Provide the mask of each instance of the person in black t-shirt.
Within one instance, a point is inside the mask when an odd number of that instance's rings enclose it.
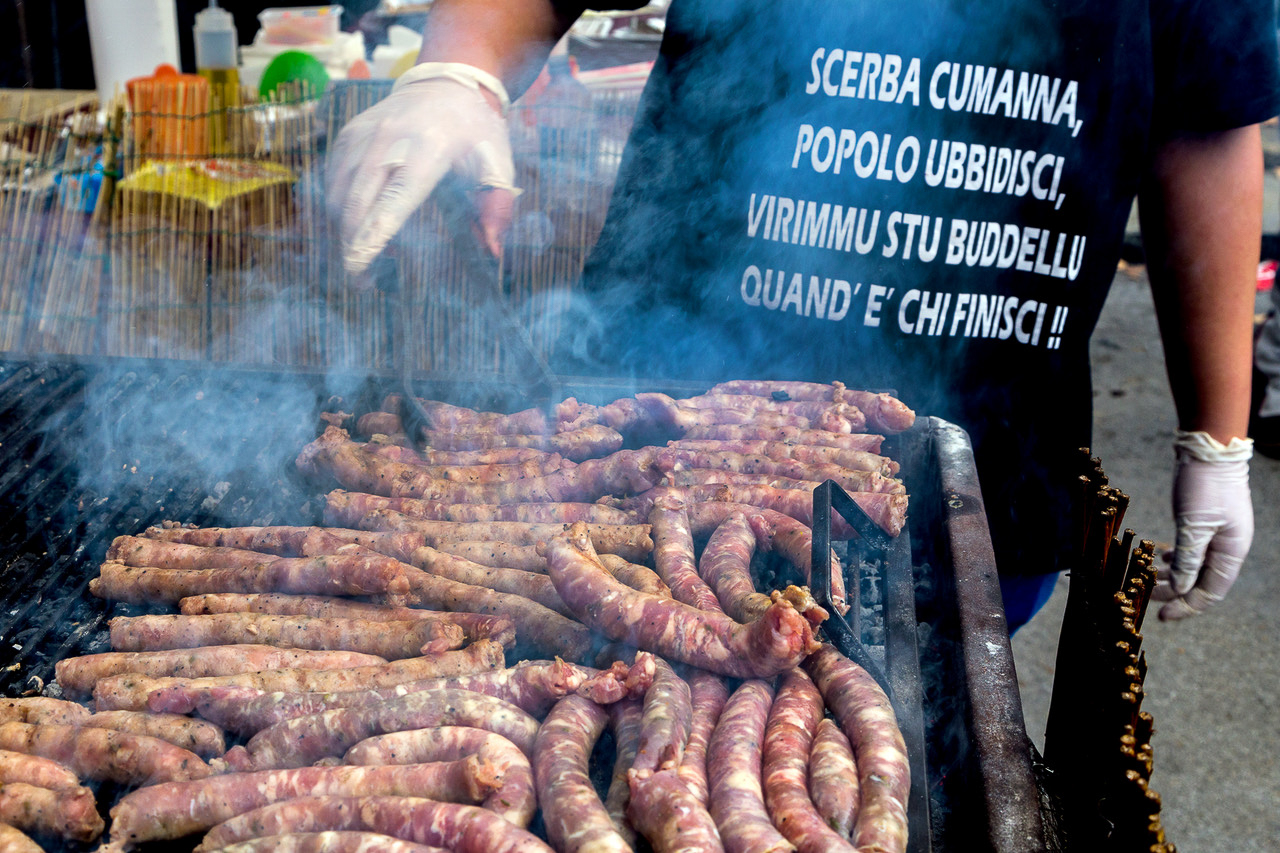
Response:
[[[1248,474],[1249,327],[1261,221],[1261,122],[1275,113],[1280,83],[1270,2],[1015,3],[908,0],[896,4],[742,0],[673,0],[660,54],[638,113],[603,232],[583,276],[598,322],[565,323],[570,330],[606,329],[566,342],[567,353],[592,353],[611,373],[716,380],[743,374],[893,387],[916,410],[956,421],[972,434],[1011,629],[1042,605],[1071,545],[1067,463],[1091,431],[1088,342],[1115,270],[1125,222],[1135,195],[1143,207],[1144,237],[1178,413],[1175,490],[1178,541],[1172,571],[1158,590],[1166,620],[1199,613],[1227,594],[1253,539]],[[513,171],[503,115],[509,93],[523,91],[582,7],[568,0],[436,0],[419,61],[388,99],[348,124],[330,154],[331,200],[341,208],[348,269],[365,268],[447,170],[473,182],[486,244],[496,253],[511,213]]]

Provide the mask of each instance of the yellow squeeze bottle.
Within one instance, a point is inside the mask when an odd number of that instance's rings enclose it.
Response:
[[[227,130],[228,126],[226,110],[240,104],[238,72],[238,39],[232,14],[217,5],[217,0],[211,0],[210,6],[195,15],[194,38],[197,73],[209,81],[210,101],[210,149],[214,155],[227,153],[228,145]]]

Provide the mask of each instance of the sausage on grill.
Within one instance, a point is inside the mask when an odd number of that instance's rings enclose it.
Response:
[[[82,842],[92,841],[102,833],[105,824],[97,811],[93,792],[86,787],[66,788],[54,790],[22,782],[11,782],[0,785],[0,825],[8,825],[22,831],[40,835],[49,835]],[[0,850],[9,851],[3,844],[4,837],[0,835]]]
[[[656,675],[644,698],[639,742],[632,766],[635,770],[652,771],[675,768],[680,765],[692,725],[693,711],[690,688],[665,660],[657,659],[656,664]]]
[[[506,737],[527,753],[531,752],[538,729],[537,720],[512,704],[483,694],[452,688],[422,691],[356,708],[340,708],[284,721],[262,730],[247,742],[246,748],[254,768],[296,767],[311,763],[323,757],[340,755],[360,741],[378,734],[442,725],[469,726],[485,729]]]
[[[355,744],[343,756],[343,763],[358,765],[405,764],[457,760],[473,754],[499,771],[500,783],[482,800],[482,806],[501,815],[516,826],[527,827],[534,816],[537,804],[531,761],[509,740],[495,733],[472,727],[454,726],[439,726],[378,735]]]
[[[149,652],[107,652],[63,659],[55,664],[56,679],[66,695],[81,698],[89,695],[98,681],[114,675],[130,673],[152,677],[197,678],[273,669],[305,668],[312,669],[332,669],[383,664],[387,661],[379,656],[353,652],[286,649],[256,644],[214,646]]]
[[[725,850],[731,853],[793,851],[794,847],[775,827],[768,813],[764,800],[761,774],[762,748],[767,720],[773,697],[773,689],[765,681],[751,680],[743,683],[728,699],[710,739],[708,752],[709,810],[720,833]]]
[[[191,679],[151,678],[126,674],[103,679],[94,687],[94,699],[97,710],[141,710],[145,708],[157,712],[190,713],[207,689],[228,686],[250,687],[267,692],[335,692],[393,686],[409,681],[479,672],[501,667],[504,661],[502,645],[483,639],[457,651],[445,652],[435,656],[398,660],[378,665],[326,670],[284,669]]]
[[[683,492],[672,489],[657,489],[648,516],[653,538],[653,560],[658,573],[676,600],[701,610],[716,612],[724,612],[714,592],[698,574],[693,539]]]
[[[619,834],[630,844],[635,845],[636,832],[626,814],[631,796],[628,775],[636,754],[643,714],[643,703],[636,699],[626,699],[613,704],[609,708],[609,727],[613,735],[615,751],[612,777],[604,801],[605,809]]]
[[[515,627],[511,621],[503,617],[469,613],[438,611],[357,601],[341,597],[276,594],[245,594],[223,593],[188,597],[178,601],[180,612],[189,615],[236,612],[250,612],[309,616],[321,618],[352,618],[381,621],[421,620],[450,623],[460,626],[467,641],[490,639],[509,647],[514,643]]]
[[[126,785],[149,785],[166,781],[203,779],[214,772],[197,754],[157,738],[101,728],[11,722],[0,725],[0,749],[41,756],[65,765],[81,778],[115,782]]]
[[[226,750],[224,733],[221,728],[210,722],[175,714],[157,714],[121,710],[95,713],[83,722],[82,726],[109,729],[156,738],[195,753],[205,759],[221,756]]]
[[[692,670],[688,678],[693,710],[693,722],[683,757],[677,771],[679,778],[705,808],[708,801],[707,757],[708,742],[728,697],[728,690],[725,680],[718,676],[701,670]]]
[[[552,853],[552,849],[532,834],[515,826],[488,810],[471,806],[439,802],[411,796],[305,796],[261,807],[229,819],[211,829],[198,849],[204,853],[241,840],[290,832],[326,830],[360,830],[378,832],[417,842],[439,846],[458,853]]]
[[[888,698],[870,675],[831,646],[825,645],[806,660],[805,668],[823,695],[826,704],[851,742],[856,760],[861,792],[861,803],[852,838],[855,847],[895,851],[905,851],[908,831],[906,809],[910,785],[910,770],[904,742]]]
[[[854,847],[827,825],[814,807],[808,786],[807,770],[814,733],[824,713],[823,697],[804,671],[797,668],[784,674],[769,714],[764,740],[762,772],[765,803],[776,828],[803,853],[854,853]]]
[[[143,842],[175,839],[205,830],[236,816],[269,804],[298,797],[361,797],[365,796],[426,797],[447,802],[467,797],[467,792],[452,786],[454,780],[441,777],[441,764],[366,767],[360,766],[312,767],[224,774],[197,781],[165,783],[142,788],[121,798],[111,810],[110,850],[125,850]],[[518,832],[508,822],[486,811],[496,821]]]
[[[0,724],[8,722],[38,723],[72,725],[80,724],[92,712],[75,702],[47,697],[25,697],[21,698],[0,698]]]
[[[808,770],[809,790],[815,808],[826,823],[844,839],[851,838],[859,807],[859,788],[857,768],[849,740],[832,719],[824,718],[818,724],[810,752]]]
[[[589,779],[588,764],[590,755],[607,722],[607,712],[589,699],[569,695],[556,704],[538,732],[534,762],[538,795],[547,836],[553,847],[561,853],[577,853],[581,851],[630,853],[631,848],[617,830]]]
[[[606,636],[703,669],[740,677],[768,677],[795,665],[816,646],[808,621],[786,600],[776,601],[763,616],[747,626],[740,625],[721,613],[699,611],[681,603],[638,592],[618,582],[599,563],[583,525],[574,524],[567,533],[552,538],[547,547],[548,570],[563,600],[579,617]]]
[[[240,612],[202,615],[180,615],[160,614],[113,618],[108,622],[112,647],[119,651],[136,652],[252,642],[303,649],[352,651],[375,655],[385,659],[401,659],[459,649],[464,643],[464,633],[460,626],[445,622],[419,620],[388,622],[351,618],[329,618]]]
[[[683,783],[674,769],[655,771],[633,770],[630,775],[631,795],[628,815],[635,827],[649,842],[655,853],[720,853],[724,851],[719,832],[705,805]]]

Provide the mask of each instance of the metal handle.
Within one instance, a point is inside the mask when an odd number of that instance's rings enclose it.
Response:
[[[897,715],[899,707],[887,678],[868,652],[861,640],[859,625],[860,591],[856,577],[850,612],[855,614],[851,624],[834,608],[830,593],[831,564],[830,529],[832,508],[837,511],[862,539],[880,546],[888,545],[888,537],[866,514],[840,485],[831,480],[826,480],[814,489],[810,588],[814,598],[829,614],[822,627],[835,648],[868,672],[885,693]]]

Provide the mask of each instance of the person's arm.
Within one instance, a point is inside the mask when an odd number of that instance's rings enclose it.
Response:
[[[1161,618],[1178,618],[1200,612],[1223,597],[1235,581],[1252,540],[1253,522],[1248,482],[1248,459],[1252,449],[1246,437],[1250,397],[1252,329],[1256,268],[1260,248],[1263,167],[1259,126],[1254,125],[1224,132],[1175,139],[1160,145],[1139,196],[1143,239],[1179,424],[1174,500],[1178,537],[1170,582],[1162,597],[1173,600],[1161,610]]]
[[[1217,134],[1172,140],[1159,147],[1154,165],[1140,197],[1143,240],[1180,427],[1185,430],[1203,430],[1222,443],[1246,435],[1251,381],[1251,342],[1256,274],[1261,238],[1263,163],[1259,126],[1255,125]]]
[[[551,49],[568,30],[573,21],[560,15],[549,0],[434,0],[423,33],[424,40],[417,62],[451,62],[464,63],[484,70],[501,80],[514,101],[537,76]]]
[[[452,172],[473,188],[476,228],[489,251],[496,255],[513,214],[515,173],[505,115],[512,93],[521,94],[538,73],[553,46],[572,24],[550,0],[436,0],[429,13],[418,63],[397,81],[391,95],[347,124],[330,149],[327,166],[328,206],[341,220],[344,264],[350,273],[361,273],[368,267],[416,209],[429,197],[446,173]]]

